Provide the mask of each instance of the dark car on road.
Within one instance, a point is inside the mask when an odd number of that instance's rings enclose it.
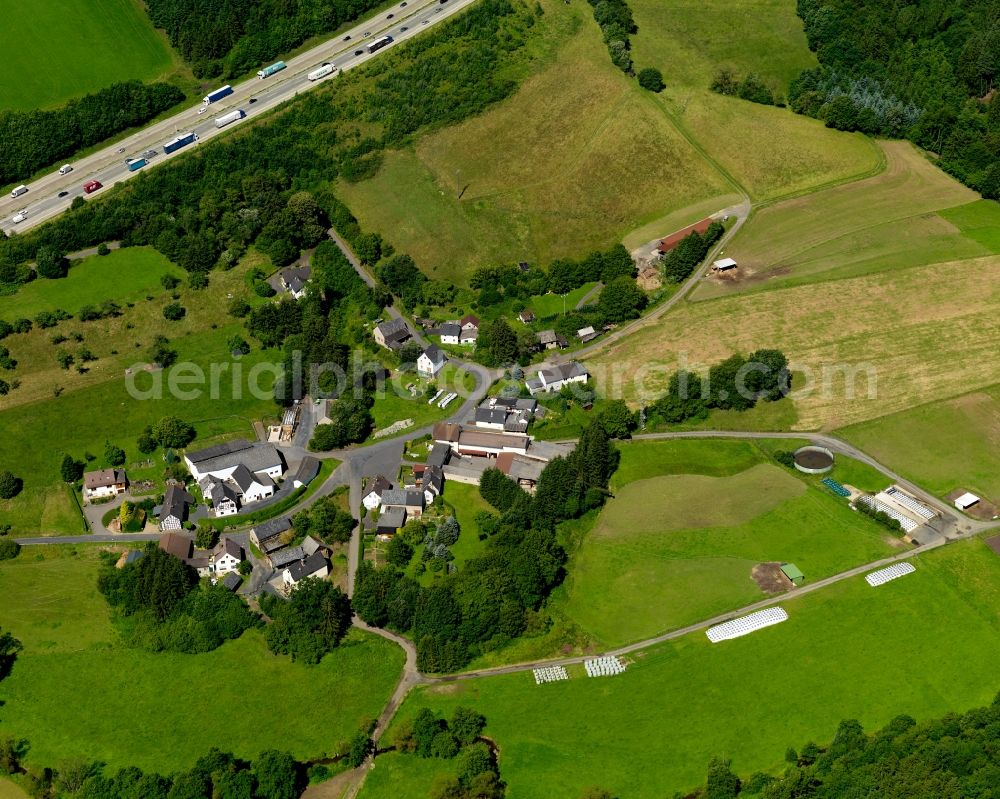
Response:
[[[65,190],[58,193],[58,197],[62,198],[63,197],[68,196],[69,192]]]
[[[357,49],[354,53],[355,56],[359,56],[363,54],[364,52],[364,50],[360,49],[358,51]]]

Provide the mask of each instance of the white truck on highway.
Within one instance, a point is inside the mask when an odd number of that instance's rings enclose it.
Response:
[[[323,78],[331,74],[335,71],[335,66],[328,62],[326,62],[316,69],[308,73],[307,76],[308,80],[313,82]]]
[[[11,197],[16,199],[18,197],[28,192],[28,188],[24,185],[20,185],[12,190],[10,194]]]
[[[246,113],[241,109],[237,109],[233,111],[215,119],[214,121],[217,128],[221,128],[238,121],[246,117]]]

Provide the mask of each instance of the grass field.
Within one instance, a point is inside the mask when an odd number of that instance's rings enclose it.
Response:
[[[19,786],[7,779],[0,779],[0,799],[27,799],[28,795]]]
[[[936,403],[920,406],[868,422],[842,429],[838,433],[890,467],[939,496],[944,496],[956,488],[963,488],[1000,505],[1000,385]]]
[[[0,733],[30,739],[30,763],[52,765],[74,757],[107,762],[111,767],[134,765],[166,773],[189,766],[213,745],[248,758],[267,748],[287,749],[301,759],[326,754],[380,710],[396,680],[403,661],[402,651],[377,637],[354,632],[340,649],[312,668],[269,654],[259,632],[251,632],[207,655],[151,654],[118,646],[104,600],[96,591],[97,549],[62,547],[24,553],[18,560],[0,564],[0,589],[6,598],[0,611],[0,626],[25,644],[10,677],[0,687],[4,707]],[[297,706],[295,715],[280,712],[273,691],[280,690],[282,707]],[[206,705],[205,695],[212,695],[213,708]]]
[[[61,309],[74,314],[84,305],[97,305],[110,298],[122,305],[140,300],[149,294],[160,295],[165,293],[159,281],[163,275],[170,274],[182,280],[186,277],[185,272],[149,246],[114,250],[105,256],[93,256],[73,262],[66,278],[55,280],[38,279],[20,288],[15,295],[0,296],[0,318],[34,317],[39,311]]]
[[[565,296],[551,293],[540,296],[533,297],[528,306],[533,310],[539,320],[559,316],[566,312],[574,310],[579,302],[590,292],[594,289],[597,284],[593,282],[589,282],[568,293]],[[596,294],[591,300],[596,301]]]
[[[0,109],[27,110],[58,105],[72,98],[101,89],[115,82],[133,79],[150,80],[174,71],[178,64],[163,34],[155,31],[138,0],[28,0],[5,5],[0,41],[5,55],[5,67],[0,82]]]
[[[504,260],[545,263],[561,255],[578,255],[613,244],[625,232],[677,209],[717,197],[714,210],[727,206],[733,191],[663,114],[653,110],[647,95],[611,64],[588,6],[543,0],[545,15],[535,29],[538,42],[554,49],[533,60],[533,73],[512,97],[478,117],[421,137],[412,148],[389,154],[379,174],[370,181],[339,186],[345,200],[363,223],[387,236],[398,249],[408,251],[430,275],[463,283],[472,267]]]
[[[994,232],[1000,223],[1000,210],[995,203],[975,202],[976,194],[934,166],[907,142],[880,142],[888,167],[881,175],[759,209],[726,250],[740,264],[737,279],[713,278],[705,281],[692,296],[697,299],[817,280],[826,280],[999,253],[1000,241]]]
[[[811,581],[890,554],[900,546],[877,525],[859,516],[816,484],[770,462],[744,442],[706,440],[646,442],[622,445],[622,465],[614,481],[615,498],[606,505],[569,565],[564,600],[556,607],[582,629],[608,645],[621,645],[742,606],[765,597],[750,575],[755,564],[768,561],[795,562]]]
[[[970,540],[916,558],[917,573],[875,590],[858,577],[785,604],[790,621],[735,641],[712,646],[701,631],[635,656],[626,674],[614,678],[586,679],[580,667],[571,668],[571,680],[538,687],[528,672],[418,688],[405,703],[397,719],[411,717],[422,705],[447,714],[458,704],[473,706],[488,718],[487,732],[500,746],[500,769],[511,795],[527,799],[580,795],[592,785],[630,799],[656,799],[703,784],[708,760],[717,755],[732,758],[734,769],[744,777],[756,770],[780,771],[787,746],[801,747],[806,741],[829,742],[842,718],[856,718],[870,731],[902,713],[925,719],[990,703],[1000,687],[994,663],[1000,655],[1000,559],[978,540]],[[390,787],[381,775],[364,786],[363,799],[398,796],[400,785],[427,785],[427,763],[415,763],[412,779],[405,756],[393,756]],[[443,762],[439,770],[448,774],[454,765]]]

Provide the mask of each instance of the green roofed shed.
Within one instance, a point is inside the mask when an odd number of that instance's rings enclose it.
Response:
[[[799,585],[803,583],[805,579],[805,574],[794,564],[790,563],[786,563],[781,566],[782,573],[795,585]]]

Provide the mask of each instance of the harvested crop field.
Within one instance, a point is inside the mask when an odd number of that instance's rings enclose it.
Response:
[[[995,345],[1000,335],[1000,258],[990,257],[880,273],[823,284],[811,284],[681,306],[586,360],[599,390],[607,396],[620,397],[636,405],[645,404],[661,395],[682,354],[687,368],[700,369],[736,353],[774,347],[783,350],[799,373],[793,398],[798,418],[794,429],[830,429],[864,421],[952,396],[958,386],[969,391],[994,384],[1000,367],[1000,354]]]

